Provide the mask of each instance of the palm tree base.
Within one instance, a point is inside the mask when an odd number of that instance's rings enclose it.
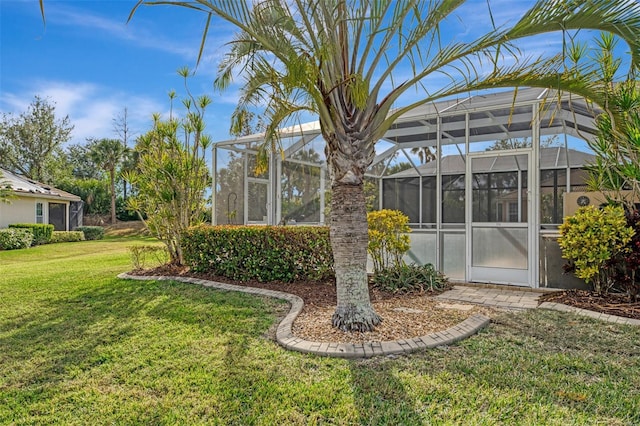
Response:
[[[351,305],[344,307],[337,307],[332,317],[332,325],[341,330],[347,332],[363,332],[372,331],[382,322],[382,318],[369,306],[362,306]]]

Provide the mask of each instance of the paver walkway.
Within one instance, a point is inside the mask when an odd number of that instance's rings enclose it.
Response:
[[[482,315],[474,315],[457,325],[446,330],[415,338],[392,341],[363,343],[357,344],[316,342],[304,340],[292,334],[292,324],[302,309],[303,301],[300,297],[288,293],[258,288],[239,286],[188,277],[158,276],[136,276],[123,273],[117,276],[123,279],[148,280],[170,280],[201,285],[217,289],[242,292],[286,300],[290,305],[290,311],[277,327],[276,339],[279,344],[288,349],[305,353],[312,353],[323,356],[347,358],[366,358],[379,355],[394,355],[411,352],[423,349],[449,345],[476,333],[490,323],[490,318]],[[439,300],[478,304],[508,310],[524,310],[538,307],[539,292],[456,285],[453,289],[435,297]],[[544,303],[539,307],[572,312],[618,323],[640,325],[640,320],[608,316],[555,303]]]
[[[500,289],[474,286],[456,285],[452,289],[441,294],[435,297],[435,299],[477,304],[497,308],[511,310],[519,310],[532,309],[538,307],[538,298],[541,293],[532,291],[526,291],[514,289]]]

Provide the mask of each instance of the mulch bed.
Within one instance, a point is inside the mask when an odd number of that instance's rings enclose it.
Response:
[[[190,272],[188,267],[180,267],[169,265],[165,265],[154,269],[129,272],[133,275],[148,275],[185,276],[192,277],[242,286],[261,288],[289,293],[299,296],[304,300],[305,305],[324,307],[325,306],[335,306],[337,302],[335,280],[328,280],[324,282],[312,281],[314,282],[300,281],[291,283],[281,282],[260,282],[255,280],[242,282],[232,280],[228,278],[211,274]],[[397,298],[399,294],[390,292],[386,292],[370,286],[370,298],[372,302],[381,301]],[[434,295],[439,293],[428,293]]]
[[[309,307],[319,307],[336,306],[336,296],[335,281],[317,282],[297,282],[293,283],[275,282],[264,283],[256,281],[238,282],[224,277],[201,273],[194,273],[189,271],[188,267],[162,266],[156,269],[133,272],[131,274],[148,275],[188,276],[236,285],[263,288],[294,294],[302,298]],[[640,302],[632,303],[626,295],[618,294],[599,295],[585,290],[567,290],[540,295],[539,302],[554,302],[598,312],[635,319],[640,319]],[[381,301],[387,301],[398,297],[398,294],[382,291],[370,286],[370,297],[372,302]]]
[[[632,302],[627,295],[619,294],[615,294],[599,295],[593,292],[582,290],[567,290],[559,292],[547,293],[539,297],[539,302],[554,302],[589,310],[607,314],[636,319],[640,319],[640,302]]]
[[[492,317],[495,313],[491,308],[475,305],[446,303],[435,300],[432,296],[438,292],[416,292],[400,294],[382,291],[370,285],[370,298],[374,309],[384,320],[370,332],[342,332],[331,325],[331,318],[336,306],[336,292],[335,279],[324,282],[298,282],[292,283],[274,282],[264,283],[255,281],[237,282],[223,277],[191,272],[186,268],[164,266],[153,270],[133,272],[144,275],[185,276],[194,277],[241,286],[248,286],[286,292],[297,295],[304,300],[303,310],[296,318],[292,328],[293,334],[300,338],[316,342],[351,343],[378,342],[412,338],[444,330],[455,325],[476,314]]]

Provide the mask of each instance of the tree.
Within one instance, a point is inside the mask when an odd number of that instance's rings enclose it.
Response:
[[[3,175],[1,171],[0,172],[0,202],[2,202],[9,203],[11,198],[13,197],[13,192],[11,186],[8,182],[3,179]]]
[[[93,140],[89,149],[89,153],[91,158],[99,168],[107,172],[109,176],[111,203],[111,223],[116,224],[116,179],[117,169],[126,154],[126,149],[119,140],[113,139],[100,139],[98,140]]]
[[[528,148],[532,148],[532,140],[528,137],[524,137],[522,138],[511,138],[501,139],[496,141],[490,146],[485,150],[488,151],[511,150],[515,149]],[[545,148],[550,147],[558,143],[558,135],[553,135],[553,136],[540,141],[540,147]]]
[[[128,108],[125,107],[122,114],[120,114],[113,119],[113,129],[118,136],[125,150],[125,155],[123,159],[121,167],[125,170],[132,170],[135,166],[135,158],[133,155],[133,151],[129,150],[129,141],[132,136],[132,130],[129,124],[129,119]],[[123,181],[123,197],[126,203],[127,195],[127,182]]]
[[[617,192],[617,200],[624,200],[633,211],[634,207],[633,203],[640,198],[640,85],[634,75],[628,76],[626,80],[619,82],[614,81],[621,64],[621,58],[615,58],[616,40],[607,34],[602,34],[597,41],[599,49],[595,56],[599,67],[593,78],[600,82],[601,93],[606,97],[605,111],[596,120],[598,132],[595,139],[589,139],[589,145],[596,154],[596,160],[589,168],[588,186],[595,191],[605,190]],[[626,198],[621,195],[621,190],[632,190],[631,196]]]
[[[137,170],[125,174],[125,178],[136,188],[136,195],[128,198],[127,203],[130,209],[136,211],[152,234],[166,244],[172,264],[183,265],[183,257],[181,245],[182,235],[188,227],[201,223],[205,206],[204,193],[209,183],[209,176],[204,154],[211,144],[210,136],[204,134],[205,126],[204,117],[207,106],[211,103],[211,99],[205,95],[195,99],[190,93],[183,103],[186,109],[186,115],[183,119],[174,118],[172,111],[168,120],[161,120],[159,114],[154,116],[153,129],[138,138],[135,150],[139,152],[139,161]],[[190,73],[183,68],[179,73],[186,79]],[[172,101],[175,96],[172,92],[170,96]]]
[[[417,154],[422,165],[428,162],[436,160],[436,154],[431,147],[414,147],[409,151],[413,154]]]
[[[634,68],[640,59],[640,4],[624,0],[561,0],[539,1],[511,28],[496,28],[468,43],[453,40],[447,45],[442,27],[464,0],[268,0],[256,1],[200,0],[139,0],[131,15],[142,5],[170,4],[202,11],[207,15],[203,44],[213,16],[237,26],[238,32],[220,66],[215,85],[222,90],[228,86],[239,71],[243,80],[241,95],[233,117],[232,130],[237,130],[243,116],[253,108],[261,108],[266,125],[265,149],[277,147],[278,130],[292,114],[309,111],[318,115],[325,143],[332,194],[330,218],[331,240],[335,261],[337,296],[337,307],[332,319],[333,325],[348,332],[372,330],[382,320],[371,307],[366,274],[367,223],[363,185],[365,172],[375,156],[374,145],[400,116],[413,108],[449,96],[470,91],[522,85],[552,87],[585,95],[596,102],[600,101],[584,82],[565,70],[562,56],[523,59],[514,43],[519,39],[549,32],[592,28],[610,31],[622,37],[631,47]],[[403,93],[424,88],[424,97],[404,107],[392,109]],[[450,79],[444,86],[427,90],[427,78],[436,76]],[[404,75],[409,77],[398,80],[401,67]]]
[[[68,115],[62,119],[56,119],[54,105],[46,100],[36,96],[27,111],[15,117],[11,114],[3,114],[2,121],[0,125],[0,166],[10,171],[21,174],[31,179],[42,182],[50,183],[52,179],[52,170],[47,170],[47,164],[55,159],[56,152],[64,142],[69,140],[73,127],[70,123]]]
[[[65,157],[71,171],[71,177],[79,179],[101,179],[103,176],[101,168],[94,162],[90,153],[92,144],[92,142],[81,144],[71,144],[66,147],[65,152]]]

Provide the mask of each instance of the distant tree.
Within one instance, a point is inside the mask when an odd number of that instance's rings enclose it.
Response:
[[[131,170],[135,165],[135,156],[132,155],[134,151],[129,149],[129,142],[133,136],[133,132],[130,126],[128,108],[125,106],[122,113],[113,118],[113,128],[118,137],[125,149],[126,153],[121,166],[123,170]],[[123,197],[126,202],[127,196],[127,182],[123,180]]]
[[[3,175],[1,171],[0,172],[0,202],[10,203],[10,198],[12,198],[13,193],[11,187],[11,186],[7,181],[3,179]]]
[[[56,119],[54,105],[45,99],[36,96],[27,111],[15,117],[11,114],[3,114],[0,126],[0,166],[8,170],[40,182],[51,183],[53,174],[51,170],[47,170],[46,164],[55,159],[56,151],[63,143],[68,141],[74,126],[71,125],[68,116],[62,119]]]
[[[509,150],[513,149],[530,148],[532,147],[532,140],[528,137],[521,138],[507,138],[495,141],[490,147],[486,148],[486,151]],[[553,135],[553,136],[540,141],[540,147],[544,148],[552,146],[558,142],[558,135]]]
[[[83,213],[89,215],[103,215],[110,212],[110,202],[109,185],[106,179],[100,178],[101,179],[90,178],[82,179],[70,177],[62,180],[55,184],[60,189],[79,196],[83,201]]]
[[[100,139],[92,142],[89,153],[91,158],[100,168],[108,173],[110,185],[111,207],[111,223],[116,224],[116,177],[118,167],[126,153],[126,149],[119,140],[113,139]]]
[[[159,114],[154,116],[153,129],[138,138],[136,148],[139,154],[139,162],[136,171],[125,173],[125,177],[136,189],[136,195],[128,198],[127,203],[130,209],[136,211],[152,234],[167,246],[172,263],[180,265],[183,261],[181,243],[182,235],[188,227],[202,222],[205,205],[204,193],[209,184],[209,174],[205,159],[205,154],[211,143],[210,137],[204,134],[205,129],[204,114],[212,99],[206,96],[195,98],[190,95],[182,102],[186,108],[186,115],[183,119],[173,118],[173,106],[168,120],[161,120]],[[190,73],[183,68],[179,73],[186,79]],[[170,96],[171,102],[176,96]]]
[[[72,144],[68,146],[65,151],[65,157],[71,171],[71,175],[75,178],[82,179],[101,179],[103,175],[100,167],[95,162],[90,154],[93,141],[89,141],[84,144]]]
[[[436,154],[431,147],[414,147],[409,151],[413,154],[417,154],[419,159],[422,164],[432,161],[436,159]]]

